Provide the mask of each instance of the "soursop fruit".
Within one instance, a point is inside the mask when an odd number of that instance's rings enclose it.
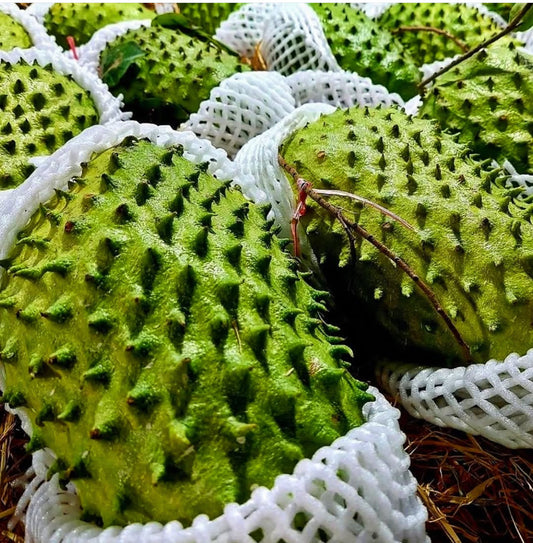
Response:
[[[177,519],[188,525],[200,513],[217,516],[228,502],[245,500],[255,485],[271,485],[278,474],[291,471],[297,462],[363,422],[361,406],[372,397],[344,368],[351,351],[322,319],[325,292],[310,287],[297,270],[297,263],[283,249],[287,242],[277,238],[265,217],[269,209],[254,206],[236,189],[206,173],[207,163],[194,165],[183,156],[183,147],[161,148],[149,142],[130,138],[88,161],[81,176],[72,180],[69,192],[60,192],[37,212],[21,232],[0,283],[0,357],[7,373],[4,399],[13,407],[25,405],[34,425],[31,448],[48,446],[59,455],[54,470],[75,483],[86,517],[99,519],[104,525]]]
[[[190,114],[197,111],[201,102],[209,97],[211,89],[235,73],[250,69],[246,65],[242,64],[237,54],[215,41],[195,33],[191,35],[178,29],[173,29],[153,24],[152,26],[129,31],[111,42],[103,52],[100,59],[100,67],[102,78],[114,95],[123,94],[126,109],[132,111],[135,119],[139,121],[170,125],[176,127],[189,118]]]
[[[217,29],[223,21],[225,21],[232,12],[239,8],[243,4],[235,3],[220,3],[216,2],[210,3],[182,3],[178,3],[179,13],[186,17],[191,23],[200,27],[210,35],[214,35]]]
[[[445,59],[465,52],[461,46],[448,36],[434,32],[417,30],[412,31],[397,31],[401,27],[429,27],[444,31],[457,38],[468,50],[501,31],[501,27],[488,15],[474,6],[461,3],[454,4],[444,3],[397,3],[392,5],[378,18],[378,23],[395,33],[396,37],[409,52],[419,65]]]
[[[155,12],[146,8],[141,3],[68,3],[60,2],[52,5],[46,14],[43,23],[48,32],[55,37],[58,44],[65,49],[69,48],[66,38],[71,35],[75,40],[76,45],[81,45],[87,42],[97,30],[107,25],[123,21],[151,19],[155,16]]]
[[[533,328],[530,323],[533,310],[533,227],[530,221],[532,209],[515,197],[522,189],[506,189],[500,170],[490,168],[491,161],[479,162],[468,148],[440,129],[437,123],[409,116],[396,109],[367,109],[353,108],[326,115],[291,135],[283,144],[280,152],[314,188],[344,190],[374,201],[408,222],[413,231],[371,207],[351,206],[346,198],[328,198],[331,202],[354,211],[355,221],[407,263],[418,278],[427,284],[469,348],[468,356],[414,280],[367,241],[357,240],[354,256],[343,229],[327,212],[313,204],[302,220],[307,227],[310,242],[319,259],[336,300],[343,300],[352,293],[345,305],[359,308],[349,313],[360,328],[375,317],[375,322],[368,333],[356,335],[375,351],[383,348],[388,333],[395,339],[396,361],[400,347],[408,347],[425,362],[439,360],[443,363],[484,362],[490,358],[502,359],[511,352],[525,353],[533,343]]]
[[[33,43],[31,38],[25,29],[21,24],[8,14],[0,11],[0,50],[8,51],[16,47],[23,48],[27,48],[32,47]]]
[[[459,141],[469,144],[481,157],[494,159],[501,163],[507,158],[520,173],[533,173],[533,56],[521,48],[517,48],[512,41],[503,39],[439,76],[423,100],[419,115],[436,119],[446,128],[458,134]]]
[[[31,157],[51,154],[68,140],[90,126],[98,123],[99,114],[89,92],[84,89],[70,76],[61,75],[54,70],[51,63],[41,67],[38,63],[30,64],[22,60],[16,63],[0,61],[0,191],[18,186],[30,175],[34,168],[29,161]]]
[[[334,56],[342,69],[372,79],[373,83],[384,85],[389,91],[398,93],[405,99],[413,97],[417,92],[416,86],[421,77],[418,67],[408,51],[404,49],[399,41],[386,29],[371,19],[362,11],[348,4],[328,3],[310,4],[317,14],[323,26],[324,32]]]

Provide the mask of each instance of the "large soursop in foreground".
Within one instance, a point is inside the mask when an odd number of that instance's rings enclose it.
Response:
[[[87,42],[97,30],[107,25],[123,21],[150,19],[155,16],[155,12],[148,9],[139,3],[71,3],[59,2],[52,5],[45,16],[43,23],[50,34],[56,37],[57,43],[67,50],[69,46],[66,38],[71,35],[74,39],[77,46]]]
[[[237,54],[232,54],[223,46],[197,35],[191,36],[179,30],[154,25],[129,31],[110,43],[102,53],[100,62],[102,78],[114,95],[123,94],[126,109],[132,111],[136,120],[167,124],[176,127],[189,118],[190,114],[197,111],[201,102],[209,97],[211,89],[217,86],[225,79],[236,73],[250,69],[241,63]],[[125,64],[122,59],[128,59]]]
[[[70,76],[65,76],[56,72],[50,64],[43,67],[36,63],[31,65],[22,60],[16,63],[0,62],[0,190],[12,188],[22,183],[34,169],[28,159],[35,156],[49,155],[70,139],[88,127],[98,123],[99,114],[89,92],[84,89]]]
[[[356,221],[409,265],[420,279],[427,283],[469,347],[470,357],[466,356],[441,318],[412,279],[369,243],[358,241],[353,259],[344,231],[325,210],[312,205],[304,218],[311,244],[318,256],[335,297],[343,301],[351,291],[350,318],[362,327],[375,318],[374,335],[358,335],[375,351],[383,348],[385,334],[391,334],[396,342],[396,360],[399,347],[412,347],[425,362],[439,360],[456,363],[483,362],[492,357],[500,359],[515,351],[524,354],[533,344],[533,227],[529,220],[531,209],[513,199],[513,192],[501,186],[500,171],[476,160],[467,148],[439,129],[436,123],[408,116],[394,109],[362,109],[354,108],[324,116],[291,135],[282,146],[281,153],[315,188],[340,189],[367,198],[389,209],[412,225],[414,232],[370,207],[352,206],[346,198],[327,199],[354,211]]]
[[[349,376],[343,361],[351,352],[322,319],[324,293],[307,286],[264,217],[267,211],[248,203],[239,191],[205,173],[207,164],[195,166],[183,157],[181,147],[165,149],[144,141],[129,140],[93,158],[67,192],[61,192],[38,211],[18,237],[0,286],[0,357],[5,367],[7,387],[3,397],[12,407],[25,405],[34,425],[32,447],[49,446],[58,456],[56,468],[64,479],[75,481],[86,518],[100,519],[103,524],[179,520],[188,525],[197,514],[219,515],[227,502],[246,500],[255,485],[272,485],[274,478],[363,421],[360,407],[370,398],[363,385]]]
[[[311,5],[317,14],[323,26],[324,32],[334,56],[343,70],[354,72],[363,77],[369,77],[374,83],[383,85],[391,92],[396,92],[406,99],[413,97],[417,92],[416,86],[421,77],[418,67],[408,51],[403,48],[401,43],[386,29],[370,18],[362,11],[347,4],[337,3],[329,4],[320,3]]]
[[[0,50],[8,51],[16,47],[23,48],[30,48],[33,44],[32,39],[22,25],[7,13],[0,11]]]
[[[428,90],[418,115],[439,120],[442,126],[458,133],[459,140],[467,144],[482,157],[494,159],[501,163],[508,158],[520,173],[533,173],[533,56],[506,39],[502,39],[438,77],[433,87]]]

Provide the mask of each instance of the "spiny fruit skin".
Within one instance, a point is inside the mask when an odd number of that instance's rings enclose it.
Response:
[[[70,48],[66,38],[71,35],[75,40],[76,45],[81,45],[89,41],[93,34],[101,28],[107,25],[124,21],[150,19],[155,16],[155,12],[146,8],[140,3],[67,3],[60,2],[52,5],[44,18],[43,24],[51,35],[55,36],[58,44],[65,49]]]
[[[460,3],[456,4],[440,3],[397,3],[392,5],[378,18],[378,23],[392,32],[419,65],[433,62],[465,52],[453,39],[444,35],[429,31],[396,31],[401,27],[429,27],[445,31],[458,39],[469,49],[477,45],[500,31],[501,27],[494,22],[492,18],[482,12],[476,7]]]
[[[177,30],[156,26],[132,30],[119,37],[106,48],[101,57],[102,78],[113,94],[123,93],[126,108],[133,111],[135,120],[169,125],[176,127],[189,118],[190,114],[196,112],[201,102],[209,97],[210,91],[222,81],[235,73],[250,69],[241,63],[239,57],[230,53],[214,44],[198,37],[191,37]],[[106,69],[107,64],[113,65],[114,59],[121,56],[123,50],[132,45],[139,54],[118,81]]]
[[[485,3],[484,6],[491,11],[497,13],[502,16],[504,20],[509,21],[509,15],[514,3],[498,3]]]
[[[458,133],[459,141],[466,143],[483,158],[491,158],[503,163],[507,158],[520,173],[533,173],[533,56],[522,49],[517,47],[509,40],[502,39],[437,78],[434,86],[425,97],[418,115],[439,120],[442,126]]]
[[[211,35],[214,35],[217,29],[223,21],[225,21],[232,12],[239,8],[243,4],[235,3],[220,3],[216,2],[210,3],[180,3],[178,5],[180,14],[184,15],[188,19],[194,24],[198,26]]]
[[[31,38],[21,24],[16,21],[9,15],[1,11],[0,12],[0,50],[8,51],[16,47],[23,48],[30,48],[33,44]]]
[[[248,203],[239,191],[206,173],[207,163],[195,166],[184,158],[181,146],[165,149],[143,140],[129,139],[93,158],[67,193],[61,192],[38,211],[20,234],[0,287],[0,357],[7,373],[4,399],[26,406],[34,424],[33,442],[56,451],[61,479],[75,481],[85,515],[105,524],[179,520],[187,525],[201,512],[215,518],[227,502],[246,500],[253,485],[271,485],[278,474],[291,471],[297,462],[362,422],[361,405],[370,399],[363,385],[347,374],[343,360],[350,352],[320,318],[324,294],[305,283],[266,220],[267,210]]]
[[[398,93],[405,99],[413,97],[417,92],[416,85],[420,80],[420,72],[408,51],[404,50],[402,46],[389,31],[368,17],[360,10],[352,7],[348,4],[320,4],[310,4],[317,14],[323,26],[324,32],[334,55],[341,68],[348,71],[355,72],[361,76],[371,78],[374,83],[384,85],[389,91]]]
[[[22,60],[16,63],[0,62],[0,190],[16,187],[26,179],[35,168],[28,162],[30,157],[50,154],[70,139],[88,127],[98,123],[99,115],[89,92],[79,86],[71,76],[66,76],[56,73],[50,64],[43,67],[36,63],[31,65]]]
[[[281,153],[314,188],[339,189],[367,198],[385,207],[412,225],[412,231],[370,207],[354,206],[355,220],[371,234],[404,260],[431,289],[469,347],[473,361],[484,362],[490,358],[502,359],[511,352],[525,353],[533,343],[531,316],[533,308],[533,227],[529,221],[532,209],[512,198],[516,191],[501,187],[500,169],[490,170],[490,161],[479,163],[467,148],[439,129],[436,123],[408,116],[394,109],[360,109],[354,108],[327,115],[293,134],[283,144]],[[411,278],[368,242],[358,240],[354,260],[342,227],[320,208],[313,205],[304,217],[311,244],[321,260],[334,295],[345,298],[350,288],[355,295],[351,315],[367,321],[374,314],[381,325],[380,330],[391,332],[399,344],[415,347],[425,362],[442,358],[443,362],[464,363],[466,358],[452,335],[426,297]],[[383,344],[383,338],[365,338],[378,351]],[[350,205],[346,198],[327,199],[345,208]]]

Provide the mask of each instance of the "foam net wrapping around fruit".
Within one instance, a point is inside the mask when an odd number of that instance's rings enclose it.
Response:
[[[177,543],[274,543],[281,541],[292,543],[367,541],[394,542],[429,542],[425,532],[426,510],[416,496],[417,483],[409,470],[409,458],[402,448],[405,438],[398,425],[399,412],[389,404],[377,390],[371,389],[377,400],[364,406],[366,423],[352,430],[329,446],[319,449],[312,458],[300,461],[292,473],[279,476],[271,489],[260,487],[253,492],[251,498],[244,504],[228,504],[220,517],[210,520],[204,515],[197,516],[191,527],[185,528],[176,520],[163,525],[155,522],[103,529],[80,520],[80,505],[72,483],[62,490],[56,474],[47,482],[46,475],[55,457],[47,450],[33,454],[33,469],[35,476],[29,483],[18,507],[18,518],[22,517],[25,509],[26,541],[33,543]]]
[[[209,99],[202,102],[199,109],[182,127],[191,130],[201,137],[207,138],[217,147],[223,148],[233,158],[246,142],[270,128],[301,104],[318,102],[340,107],[349,107],[354,105],[375,107],[379,105],[388,106],[392,104],[403,106],[404,102],[399,95],[388,92],[385,87],[373,84],[370,79],[360,77],[356,74],[344,71],[334,72],[324,72],[316,70],[307,70],[285,77],[276,72],[249,72],[232,75],[211,91]]]
[[[253,57],[257,46],[268,69],[287,75],[300,70],[311,70],[336,71],[340,70],[328,44],[319,19],[311,7],[304,3],[277,4],[274,9],[271,4],[256,4],[253,9],[246,6],[231,14],[227,21],[223,22],[215,34],[216,38],[246,57]]]
[[[140,20],[124,21],[108,25],[96,31],[88,42],[80,46],[77,51],[80,66],[89,71],[96,76],[100,77],[99,71],[100,59],[100,55],[107,45],[128,31],[151,25],[151,20],[147,19],[145,20]],[[72,50],[65,53],[69,58],[73,58]]]
[[[399,397],[402,404],[413,416],[429,421],[437,425],[458,429],[476,435],[480,435],[510,448],[533,448],[533,350],[529,350],[526,355],[511,354],[502,361],[492,360],[484,364],[477,364],[452,369],[409,367],[383,368],[380,378],[385,388]]]
[[[199,136],[209,139],[215,147],[224,148],[230,157],[235,156],[238,150],[249,140],[268,129],[295,109],[295,100],[284,77],[276,72],[248,72],[232,75],[211,91],[209,99],[202,102],[197,113],[191,115],[189,120],[183,124],[182,128],[191,130]]]
[[[292,91],[297,107],[306,103],[327,103],[337,107],[350,107],[354,105],[374,107],[381,105],[386,107],[394,104],[404,107],[404,101],[398,94],[389,92],[384,86],[372,83],[371,79],[346,71],[327,72],[315,70],[307,70],[289,75],[286,80]]]
[[[33,46],[42,49],[47,49],[61,51],[54,38],[48,34],[46,30],[39,20],[32,16],[26,11],[21,9],[14,3],[0,3],[0,11],[10,16],[20,24],[22,25],[32,40]]]

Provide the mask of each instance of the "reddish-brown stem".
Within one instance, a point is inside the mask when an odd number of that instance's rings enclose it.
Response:
[[[421,31],[432,32],[437,34],[442,35],[451,40],[464,52],[468,51],[467,45],[458,38],[450,33],[444,30],[435,27],[425,26],[401,26],[391,31],[393,34],[407,32],[416,32]]]

